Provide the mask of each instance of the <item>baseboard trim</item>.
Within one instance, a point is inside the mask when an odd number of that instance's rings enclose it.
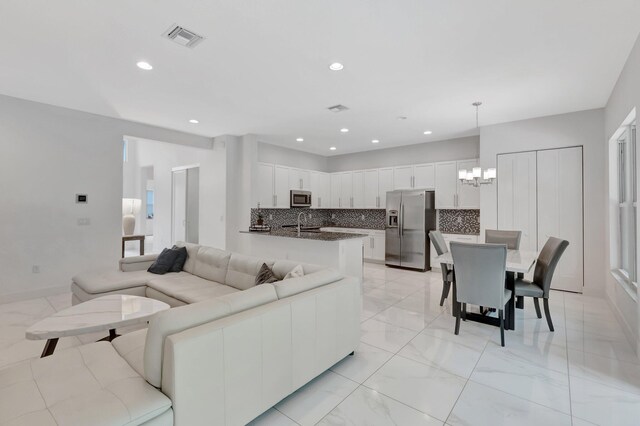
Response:
[[[32,290],[4,295],[0,295],[0,304],[3,304],[32,299],[56,295],[70,292],[70,285],[65,286],[53,287]]]

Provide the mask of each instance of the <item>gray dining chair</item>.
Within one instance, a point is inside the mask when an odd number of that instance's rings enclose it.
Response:
[[[548,305],[551,283],[555,269],[562,255],[568,246],[570,242],[554,237],[550,237],[545,244],[536,261],[534,272],[533,281],[518,277],[515,282],[515,295],[519,297],[532,297],[538,318],[542,318],[539,303],[539,298],[543,299],[545,315],[550,331],[553,333],[554,329]]]
[[[511,290],[505,288],[507,245],[491,244],[476,244],[451,242],[450,247],[455,267],[456,303],[462,303],[462,308],[457,310],[455,330],[455,335],[459,334],[461,314],[464,319],[466,317],[466,304],[478,305],[497,309],[500,326],[501,345],[505,346],[504,338],[505,318],[505,306],[512,296]]]
[[[485,243],[492,244],[506,244],[508,250],[519,250],[521,237],[521,231],[502,230],[494,230],[486,229],[485,232]]]
[[[443,306],[445,300],[449,294],[451,285],[454,279],[453,275],[454,273],[452,267],[445,263],[441,263],[441,268],[443,283],[442,293],[441,295],[440,306]],[[449,251],[441,231],[430,231],[429,234],[430,239],[434,246],[438,255],[443,255]]]

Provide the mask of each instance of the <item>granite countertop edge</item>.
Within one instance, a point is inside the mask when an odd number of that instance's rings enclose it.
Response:
[[[297,235],[297,231],[286,231],[278,229],[273,229],[269,232],[259,232],[244,230],[239,231],[240,233],[285,238],[289,238],[320,241],[336,241],[369,237],[365,234],[342,233],[336,232],[302,232],[300,236]]]

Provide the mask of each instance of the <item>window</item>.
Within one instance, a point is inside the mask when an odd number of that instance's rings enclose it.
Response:
[[[146,193],[146,209],[147,219],[153,219],[154,217],[154,191],[152,190],[147,190]]]
[[[637,234],[637,183],[636,150],[636,137],[635,122],[624,127],[617,141],[617,155],[618,217],[619,223],[617,236],[619,252],[619,272],[630,285],[637,286],[637,258],[636,254]]]

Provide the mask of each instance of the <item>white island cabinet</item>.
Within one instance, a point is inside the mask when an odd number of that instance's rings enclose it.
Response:
[[[363,280],[363,241],[368,236],[351,233],[313,232],[302,232],[299,238],[295,230],[283,229],[277,229],[267,233],[242,231],[241,233],[249,235],[250,241],[249,245],[251,255],[269,259],[282,259],[326,266],[336,269],[345,276],[350,276]]]

